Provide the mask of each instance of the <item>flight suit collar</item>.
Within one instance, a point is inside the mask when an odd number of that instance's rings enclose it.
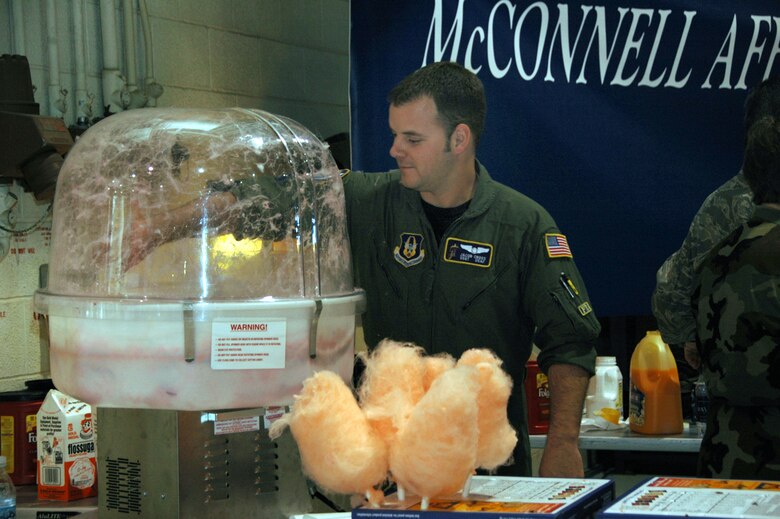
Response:
[[[465,217],[475,217],[484,213],[489,209],[496,197],[498,192],[496,183],[494,183],[487,170],[479,161],[475,161],[475,166],[477,169],[477,180],[475,192],[468,209],[464,214]],[[423,212],[421,200],[419,193],[411,189],[402,187],[402,199],[412,210]]]
[[[479,161],[475,161],[477,170],[477,182],[474,196],[469,207],[464,215],[466,217],[476,217],[486,212],[492,205],[498,193],[497,186],[490,176],[487,170]]]

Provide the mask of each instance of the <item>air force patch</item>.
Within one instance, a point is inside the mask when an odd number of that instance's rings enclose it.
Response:
[[[464,240],[452,237],[447,239],[444,250],[444,261],[448,262],[464,264],[486,268],[490,267],[492,263],[493,245],[489,244]]]
[[[410,267],[418,264],[422,262],[425,256],[425,252],[422,248],[422,244],[424,239],[422,235],[411,233],[402,233],[400,237],[400,245],[395,247],[394,252],[394,257],[396,261],[405,267]]]

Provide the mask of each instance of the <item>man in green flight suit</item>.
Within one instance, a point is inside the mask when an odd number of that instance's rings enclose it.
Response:
[[[540,204],[491,179],[485,167],[476,160],[476,149],[483,130],[486,106],[483,86],[477,76],[454,62],[440,62],[418,69],[395,87],[389,95],[389,125],[394,138],[390,153],[399,169],[385,174],[351,173],[345,177],[346,204],[357,285],[366,289],[367,309],[363,321],[365,340],[370,347],[385,337],[417,343],[430,353],[447,352],[457,356],[470,347],[485,347],[494,350],[515,382],[508,410],[511,422],[520,434],[513,467],[502,469],[501,473],[520,475],[531,474],[523,380],[533,341],[542,349],[537,361],[548,376],[552,405],[550,429],[540,468],[541,476],[582,477],[582,462],[577,445],[583,400],[595,359],[594,342],[600,330],[566,238]]]

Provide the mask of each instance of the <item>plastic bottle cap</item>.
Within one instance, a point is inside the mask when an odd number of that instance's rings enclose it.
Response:
[[[596,366],[603,365],[616,365],[616,357],[612,356],[597,356],[596,359]]]

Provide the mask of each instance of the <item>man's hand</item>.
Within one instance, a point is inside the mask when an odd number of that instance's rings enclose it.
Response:
[[[684,343],[683,352],[685,359],[691,367],[697,370],[701,367],[701,359],[696,343],[690,341]]]
[[[541,477],[555,477],[578,478],[584,477],[584,470],[582,458],[578,445],[579,434],[583,405],[589,379],[587,372],[578,366],[563,364],[556,364],[549,367],[548,376],[551,408],[549,429],[546,444],[541,461],[539,472]]]

